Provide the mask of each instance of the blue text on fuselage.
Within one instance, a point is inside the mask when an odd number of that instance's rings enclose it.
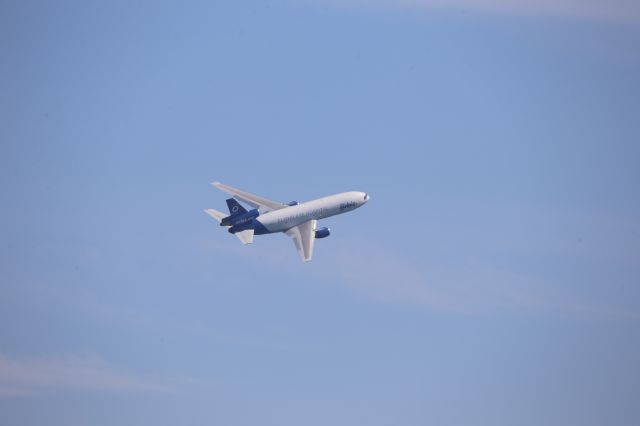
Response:
[[[329,212],[329,209],[325,207],[320,207],[322,208],[317,208],[303,213],[299,213],[289,216],[277,219],[277,222],[281,224],[286,224],[294,222],[298,222],[299,220],[306,219],[308,220],[322,216]]]
[[[347,209],[356,207],[357,205],[357,203],[352,201],[344,203],[341,203],[339,207],[340,211],[343,211]]]

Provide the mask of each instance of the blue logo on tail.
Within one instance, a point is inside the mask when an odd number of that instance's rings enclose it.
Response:
[[[239,203],[236,199],[232,198],[226,200],[227,205],[230,213],[230,215],[242,214],[247,213],[247,210],[241,205]]]
[[[239,231],[252,228],[254,219],[260,215],[258,209],[252,209],[251,211],[247,211],[235,198],[231,198],[226,200],[230,215],[222,219],[220,223],[221,226],[231,226],[230,232],[239,232]]]

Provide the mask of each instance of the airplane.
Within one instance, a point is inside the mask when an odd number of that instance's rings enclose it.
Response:
[[[218,182],[213,182],[212,185],[233,197],[226,200],[229,214],[212,209],[204,209],[205,212],[219,222],[220,226],[228,227],[228,232],[235,235],[245,245],[253,242],[254,235],[259,235],[277,233],[284,233],[291,237],[302,261],[307,262],[312,259],[315,239],[324,238],[330,236],[330,229],[325,227],[317,228],[317,221],[332,216],[352,211],[368,202],[370,198],[367,193],[354,191],[341,193],[302,203],[294,201],[287,203],[279,203],[232,187]],[[237,201],[247,204],[252,209],[248,210]]]

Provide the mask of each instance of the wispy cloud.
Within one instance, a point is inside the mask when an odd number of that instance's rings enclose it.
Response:
[[[371,6],[376,7],[405,7],[429,9],[473,11],[528,16],[542,16],[602,20],[640,21],[640,3],[634,0],[564,0],[560,1],[548,0],[318,0],[327,3],[349,7]]]
[[[603,302],[585,287],[602,286],[585,271],[614,272],[623,269],[637,274],[640,258],[638,254],[638,223],[636,219],[603,212],[590,213],[559,210],[555,208],[526,205],[522,206],[501,206],[498,213],[493,207],[485,210],[476,205],[476,215],[483,218],[483,226],[479,227],[476,222],[459,222],[455,228],[440,232],[435,225],[429,231],[446,233],[446,244],[442,247],[443,236],[439,235],[438,242],[421,246],[410,243],[411,249],[397,244],[382,245],[381,240],[332,242],[326,247],[316,246],[316,260],[310,264],[299,263],[290,242],[283,237],[268,247],[270,239],[262,239],[252,251],[243,246],[223,243],[201,243],[205,249],[236,255],[244,261],[253,261],[262,268],[281,269],[283,260],[287,262],[287,275],[298,274],[301,280],[308,276],[309,269],[319,265],[315,272],[327,280],[345,285],[358,295],[384,303],[407,305],[434,311],[475,314],[518,311],[528,313],[561,313],[583,317],[640,320],[640,311],[622,298],[612,297]],[[414,229],[413,239],[428,239]],[[421,254],[412,256],[418,246]],[[564,265],[559,270],[553,265]],[[527,218],[526,226],[521,218]]]
[[[365,251],[353,251],[341,253],[338,257],[339,271],[344,282],[356,291],[378,301],[393,303],[420,305],[434,310],[470,313],[484,311],[490,309],[510,307],[533,303],[533,297],[526,292],[526,286],[523,278],[504,272],[483,268],[479,265],[460,265],[456,268],[449,268],[445,266],[425,265],[420,266],[384,250],[375,250],[370,247]]]
[[[517,310],[532,312],[541,311],[570,313],[578,315],[633,319],[640,319],[639,313],[582,300],[578,294],[558,295],[553,291],[563,287],[562,282],[548,282],[525,273],[511,270],[479,261],[462,261],[454,266],[426,261],[420,264],[404,259],[388,249],[377,249],[368,243],[364,249],[362,243],[359,250],[350,250],[338,254],[335,261],[338,266],[335,271],[344,283],[363,296],[386,303],[414,305],[435,311],[471,314]]]
[[[113,392],[148,392],[169,391],[169,387],[163,384],[145,379],[137,375],[117,370],[110,366],[104,361],[95,357],[70,357],[51,359],[18,358],[0,354],[0,396],[22,396],[35,394],[46,391],[73,390],[108,391]]]

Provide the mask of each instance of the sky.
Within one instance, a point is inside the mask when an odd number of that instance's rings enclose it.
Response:
[[[640,7],[636,1],[428,0],[311,0],[164,2],[62,2],[2,1],[0,9],[0,425],[408,425],[640,425]],[[367,191],[372,200],[357,211],[322,221],[333,233],[316,244],[313,262],[303,264],[286,235],[260,236],[244,247],[202,211],[206,208],[224,209],[225,195],[209,184],[217,180],[280,202],[304,201],[347,190]]]

